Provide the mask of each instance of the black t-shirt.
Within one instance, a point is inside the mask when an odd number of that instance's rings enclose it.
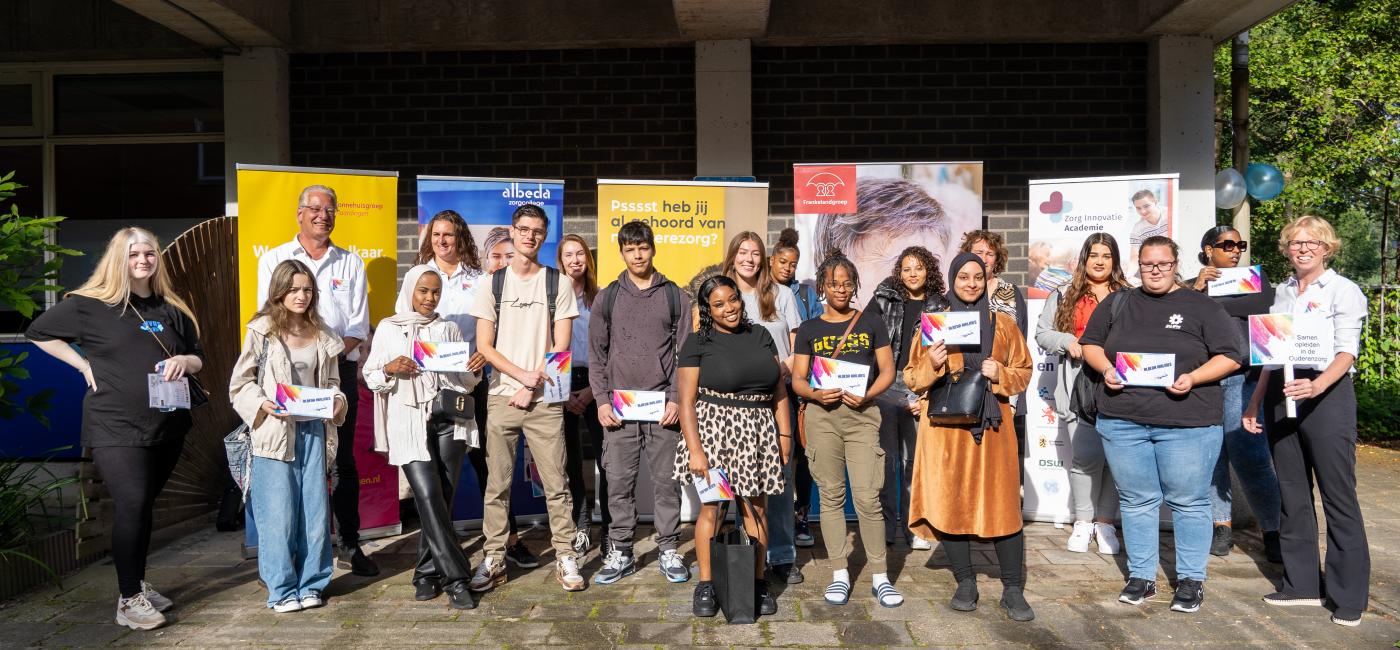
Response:
[[[174,355],[192,354],[203,357],[193,321],[160,297],[141,298],[132,294],[131,307],[107,305],[101,301],[83,296],[71,296],[40,315],[27,330],[26,337],[35,341],[60,340],[76,344],[91,365],[97,392],[86,392],[83,407],[83,442],[88,447],[126,446],[138,447],[153,446],[182,437],[191,427],[190,411],[182,409],[164,413],[149,406],[147,375],[154,372],[155,365],[168,357],[155,337]]]
[[[839,360],[864,365],[870,368],[867,385],[873,384],[878,374],[875,354],[877,350],[890,345],[887,331],[876,310],[867,310],[862,312],[858,321],[842,347],[839,355],[833,356]],[[841,339],[849,324],[849,320],[840,322],[828,322],[819,317],[805,321],[797,328],[794,354],[832,358]],[[910,307],[906,303],[906,314]]]
[[[1160,296],[1151,295],[1139,289],[1115,293],[1094,311],[1080,340],[1081,345],[1095,345],[1103,347],[1111,364],[1119,352],[1175,354],[1175,377],[1194,370],[1216,355],[1223,354],[1237,361],[1242,361],[1245,352],[1234,332],[1234,322],[1222,307],[1209,297],[1188,289],[1179,289]],[[1128,386],[1121,391],[1104,390],[1098,405],[1101,414],[1142,424],[1183,427],[1198,427],[1222,423],[1222,390],[1218,382],[1197,385],[1185,396],[1172,395],[1163,388]],[[1115,300],[1127,300],[1116,319],[1111,316]]]
[[[743,330],[731,334],[712,329],[707,338],[698,334],[687,336],[680,350],[678,367],[699,367],[699,386],[718,392],[753,395],[766,395],[774,393],[779,383],[780,373],[776,358],[777,350],[772,338],[764,327],[749,324]]]
[[[923,311],[926,301],[921,299],[910,299],[904,301],[902,319],[899,332],[901,345],[899,349],[899,356],[896,360],[895,367],[898,372],[907,365],[909,356],[913,345],[914,337],[919,331]]]

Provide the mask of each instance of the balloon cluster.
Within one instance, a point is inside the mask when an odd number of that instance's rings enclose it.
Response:
[[[1282,171],[1271,165],[1259,163],[1250,163],[1244,175],[1232,168],[1223,169],[1215,177],[1215,201],[1218,208],[1227,210],[1236,208],[1249,196],[1261,201],[1271,200],[1283,192],[1285,182]]]

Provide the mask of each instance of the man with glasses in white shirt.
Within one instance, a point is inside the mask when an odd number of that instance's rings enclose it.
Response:
[[[344,340],[344,352],[339,360],[339,372],[348,407],[345,421],[338,429],[339,452],[336,456],[337,481],[332,497],[342,551],[355,575],[372,576],[379,574],[379,567],[359,548],[359,478],[353,453],[358,399],[358,374],[355,362],[359,355],[358,346],[368,336],[369,328],[365,266],[359,256],[332,244],[330,237],[334,229],[338,203],[335,190],[325,185],[313,185],[304,189],[299,196],[296,215],[299,231],[291,241],[269,250],[258,259],[258,305],[265,303],[273,271],[280,262],[291,259],[303,262],[313,271],[320,295],[317,311],[329,329]]]

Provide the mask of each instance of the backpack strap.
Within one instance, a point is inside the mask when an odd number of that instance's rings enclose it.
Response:
[[[502,267],[492,273],[491,289],[494,300],[495,324],[495,328],[498,332],[501,310],[501,302],[504,288],[506,267]]]
[[[559,292],[560,271],[556,267],[545,266],[544,271],[546,275],[546,293],[548,316],[547,326],[548,346],[552,348],[553,340],[553,326],[557,309],[556,305]],[[502,298],[504,289],[507,267],[503,267],[492,273],[492,290],[495,318],[494,328],[499,331]]]

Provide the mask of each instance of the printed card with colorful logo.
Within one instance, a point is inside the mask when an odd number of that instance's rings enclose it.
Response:
[[[1166,388],[1170,386],[1176,381],[1174,354],[1117,352],[1115,368],[1125,385]]]
[[[549,381],[545,382],[542,402],[547,403],[558,403],[568,401],[571,390],[572,356],[570,351],[546,353],[545,358],[545,372]]]
[[[701,503],[714,503],[728,501],[734,499],[734,493],[725,470],[721,468],[710,468],[705,477],[691,476]]]
[[[664,416],[666,401],[666,393],[659,391],[615,390],[612,393],[612,404],[615,412],[620,420],[629,421],[660,422]]]
[[[1250,315],[1248,319],[1250,346],[1250,364],[1262,366],[1298,365],[1325,366],[1330,363],[1333,337],[1326,318],[1316,314],[1299,313],[1295,314],[1270,314]]]
[[[923,313],[921,317],[921,338],[923,345],[930,346],[939,341],[943,341],[947,345],[980,345],[980,312],[938,312],[936,313]]]
[[[148,373],[148,395],[149,407],[166,410],[175,408],[186,409],[191,408],[190,388],[187,377],[182,377],[172,382],[165,381],[162,373]]]
[[[812,365],[809,382],[811,387],[818,390],[839,389],[863,397],[868,386],[869,366],[820,356],[814,356],[810,359]]]
[[[1246,267],[1224,268],[1219,269],[1220,277],[1207,283],[1207,291],[1209,296],[1224,296],[1260,293],[1263,287],[1261,265]]]
[[[413,341],[412,357],[419,367],[427,371],[442,372],[467,372],[467,366],[471,356],[470,343],[457,341],[444,342]]]
[[[276,402],[278,406],[286,410],[289,415],[310,418],[329,419],[334,417],[334,400],[335,390],[278,383],[276,393]]]

